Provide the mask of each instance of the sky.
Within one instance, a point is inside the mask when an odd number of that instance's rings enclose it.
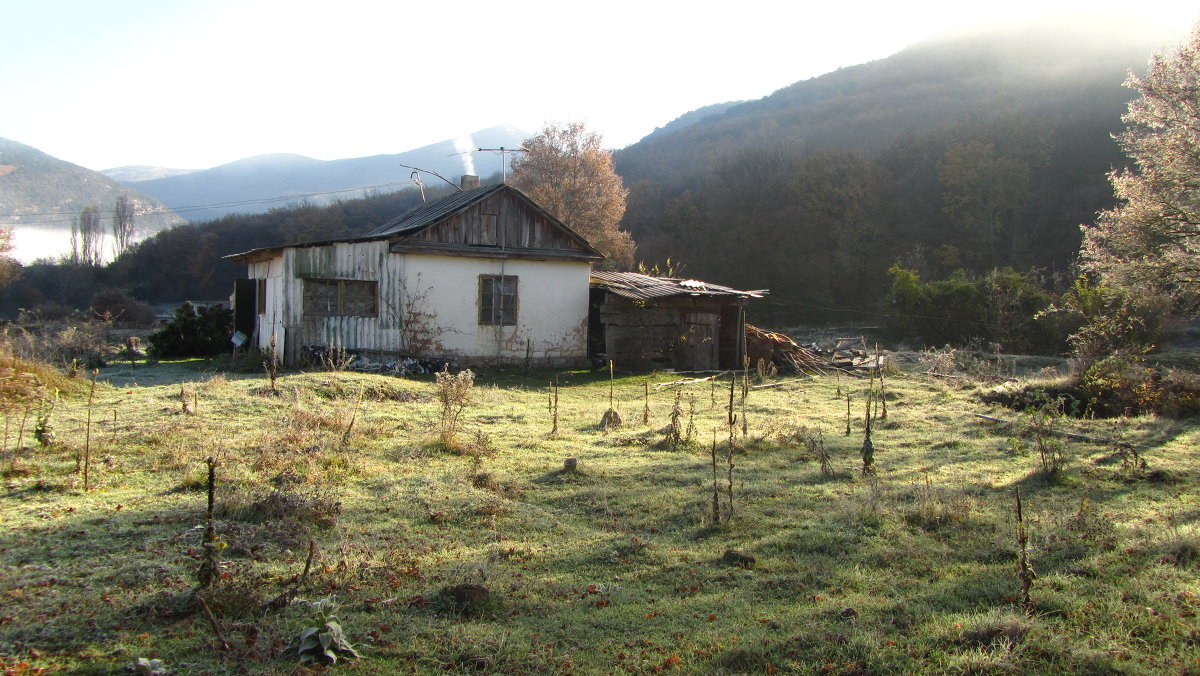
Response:
[[[0,46],[0,135],[95,171],[134,164],[197,170],[264,153],[294,153],[324,160],[401,152],[503,123],[534,133],[547,123],[582,121],[614,148],[625,147],[689,110],[717,102],[760,98],[788,84],[890,55],[914,43],[961,27],[1084,11],[1164,24],[1182,37],[1200,18],[1200,3],[1176,0],[1139,3],[1110,0],[1008,0],[1004,2],[811,2],[609,0],[605,2],[349,0],[206,0],[188,3],[159,0],[0,0],[6,31]]]

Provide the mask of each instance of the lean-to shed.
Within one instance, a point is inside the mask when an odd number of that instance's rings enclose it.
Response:
[[[250,345],[275,351],[289,364],[297,364],[307,348],[334,347],[381,357],[410,356],[450,360],[460,364],[491,363],[527,363],[558,366],[585,362],[590,266],[603,257],[582,238],[512,186],[499,184],[460,191],[416,208],[359,237],[256,249],[230,257],[248,265],[248,279],[239,280],[234,292],[237,329],[250,337]]]
[[[636,273],[603,271],[592,271],[589,325],[589,350],[593,358],[610,359],[626,369],[672,368],[676,370],[705,370],[741,368],[745,347],[744,335],[745,309],[750,299],[765,296],[766,290],[743,291],[702,281],[648,276]]]

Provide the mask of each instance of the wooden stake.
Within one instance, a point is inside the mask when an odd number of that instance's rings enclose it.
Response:
[[[558,434],[559,407],[558,405],[559,399],[559,385],[558,376],[556,375],[552,384],[552,426],[551,435]]]

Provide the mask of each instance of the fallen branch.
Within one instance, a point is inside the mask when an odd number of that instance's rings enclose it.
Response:
[[[727,370],[705,378],[683,379],[678,380],[665,383],[660,383],[655,385],[656,389],[680,386],[684,385],[701,383],[717,379],[729,373],[729,371]]]
[[[777,382],[775,383],[764,384],[752,386],[750,387],[754,390],[761,389],[773,388],[781,386],[784,383]]]
[[[229,651],[232,649],[224,637],[219,625],[202,596],[197,594],[195,597],[202,609],[207,619],[214,631],[224,650]]]

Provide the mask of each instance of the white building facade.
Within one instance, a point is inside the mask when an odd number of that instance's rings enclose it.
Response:
[[[335,348],[370,354],[444,359],[461,364],[526,364],[560,366],[586,362],[590,268],[603,257],[579,236],[512,187],[501,184],[459,192],[417,208],[359,238],[258,249],[230,257],[248,265],[248,280],[240,280],[234,296],[238,328],[262,351],[273,349],[289,365],[299,364],[307,348]]]

